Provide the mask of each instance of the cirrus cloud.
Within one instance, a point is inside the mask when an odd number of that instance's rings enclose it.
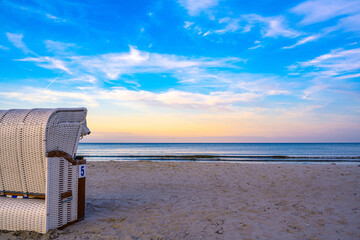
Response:
[[[9,33],[9,31],[6,35],[9,41],[16,47],[22,50],[25,54],[31,53],[33,52],[29,49],[28,48],[22,40],[23,38],[23,34]]]
[[[203,11],[216,6],[218,5],[219,0],[178,0],[179,4],[185,8],[187,10],[189,15],[193,16],[198,14]]]

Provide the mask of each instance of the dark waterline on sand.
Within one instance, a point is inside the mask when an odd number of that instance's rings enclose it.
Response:
[[[313,163],[327,163],[331,162],[344,163],[360,163],[360,143],[79,143],[78,155],[84,156],[90,161],[137,161],[141,160],[156,161],[218,161],[241,162],[260,162]]]

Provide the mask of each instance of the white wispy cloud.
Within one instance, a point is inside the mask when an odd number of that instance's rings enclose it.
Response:
[[[316,83],[316,84],[309,87],[304,90],[303,93],[302,99],[311,100],[315,100],[317,95],[327,89],[332,85],[328,84],[324,84]]]
[[[214,7],[218,5],[219,0],[178,0],[179,4],[185,8],[188,12],[189,15],[193,16],[197,15],[203,11]]]
[[[249,75],[233,72],[239,70],[241,65],[245,63],[245,59],[231,57],[221,58],[190,57],[168,54],[163,54],[141,51],[131,45],[129,52],[103,54],[86,56],[70,54],[60,54],[55,57],[45,56],[27,57],[16,61],[32,62],[40,67],[65,72],[68,76],[62,75],[57,82],[61,84],[68,82],[87,83],[98,86],[99,79],[113,81],[119,83],[131,83],[135,90],[130,90],[123,87],[112,88],[108,90],[96,88],[83,90],[77,99],[87,100],[95,105],[100,101],[106,100],[120,103],[126,101],[132,101],[143,104],[151,104],[161,106],[169,106],[183,108],[199,108],[210,107],[216,109],[231,109],[237,102],[246,102],[264,98],[268,96],[289,94],[289,92],[274,84],[275,80],[261,76]],[[177,86],[181,86],[181,90],[177,89],[170,89],[161,93],[139,90],[141,86],[136,82],[136,75],[143,73],[167,74],[177,79]],[[47,101],[56,102],[71,96],[71,91],[64,94],[60,92],[52,92],[48,89],[33,91],[24,98],[29,101]],[[65,51],[69,45],[53,41],[44,41],[49,49]],[[15,92],[11,93],[3,93],[9,98],[16,98],[22,95]],[[126,75],[135,76],[133,81],[122,77]],[[49,79],[50,87],[57,79]],[[38,98],[36,92],[43,97]]]
[[[58,41],[46,40],[44,42],[46,47],[48,51],[58,53],[66,53],[68,49],[70,49],[76,47],[76,44],[72,43],[66,43]]]
[[[66,20],[60,18],[53,15],[49,13],[46,13],[45,15],[47,18],[52,20],[56,22],[66,22]]]
[[[290,49],[300,45],[302,45],[312,41],[314,41],[320,38],[322,36],[318,35],[312,35],[301,39],[294,44],[292,45],[283,47],[283,49]]]
[[[354,83],[347,80],[360,77],[360,48],[356,48],[354,49],[336,49],[305,62],[300,62],[289,67],[290,72],[299,72],[304,77],[312,79],[310,83],[310,86],[305,89],[302,98],[305,99],[312,100],[316,99],[325,92],[329,92],[346,95],[353,94],[355,90],[351,90]],[[324,97],[324,101],[329,101],[329,97]]]
[[[308,0],[298,5],[291,9],[291,12],[304,16],[303,21],[302,19],[301,24],[307,25],[324,21],[340,16],[349,15],[355,14],[360,12],[360,5],[358,0]]]
[[[220,91],[240,93],[250,93],[262,98],[274,95],[291,95],[293,90],[287,80],[281,79],[281,77],[277,76],[258,74],[243,73],[225,72],[199,71],[193,70],[195,71],[183,72],[177,76],[178,79],[182,79],[183,86],[190,91],[197,91],[200,89],[210,89],[213,91]],[[278,82],[284,82],[281,84]]]
[[[311,60],[304,62],[300,62],[297,66],[304,67],[311,67],[316,68],[316,72],[322,75],[327,76],[334,76],[344,74],[353,73],[360,70],[360,48],[353,49],[346,50],[342,49],[338,49],[334,50],[329,53],[319,56]]]
[[[286,95],[290,94],[290,92],[282,87],[277,83],[277,79],[273,77],[267,77],[259,75],[244,74],[240,74],[238,77],[237,81],[235,81],[231,84],[232,88],[237,89],[239,89],[246,92],[251,92],[256,93],[263,96],[282,95]]]
[[[114,53],[90,56],[74,56],[54,58],[55,57],[36,57],[20,59],[20,61],[28,61],[37,63],[39,66],[50,69],[60,69],[69,73],[90,73],[100,77],[104,77],[111,80],[115,80],[121,77],[122,75],[140,73],[168,73],[177,74],[183,71],[194,69],[201,69],[215,67],[237,68],[236,64],[245,60],[238,58],[194,58],[176,55],[152,53],[138,50],[131,46],[129,53]]]
[[[55,91],[46,89],[34,88],[30,87],[26,87],[16,92],[7,91],[9,92],[0,92],[0,96],[9,99],[16,99],[22,101],[30,102],[35,103],[49,103],[70,102],[76,100],[81,100],[83,105],[85,103],[91,106],[97,106],[99,103],[95,102],[93,97],[87,93],[66,91]]]
[[[345,17],[339,20],[337,26],[334,27],[336,28],[340,28],[345,30],[346,31],[360,32],[360,10],[356,15],[352,15],[347,17]]]
[[[244,21],[243,20],[242,18],[231,18],[227,17],[219,20],[219,24],[225,24],[225,27],[221,29],[215,30],[214,33],[223,34],[230,32],[236,32],[239,30],[242,32],[246,32],[250,31],[251,27],[252,26],[245,24],[247,23],[239,24]]]
[[[263,47],[262,45],[256,45],[247,49],[252,50]]]
[[[264,17],[260,15],[256,14],[250,14],[248,15],[243,15],[243,18],[247,20],[250,24],[255,24],[257,23],[261,25],[262,29],[262,33],[264,37],[288,37],[292,38],[301,35],[299,32],[287,26],[285,22],[286,22],[284,17],[282,16]]]
[[[360,78],[360,73],[355,73],[357,74],[349,74],[341,76],[338,76],[337,79],[349,79],[356,78]]]
[[[196,109],[231,110],[235,107],[233,105],[240,102],[249,102],[264,97],[264,94],[253,92],[247,92],[239,93],[228,91],[221,91],[211,92],[207,94],[190,92],[171,89],[165,92],[157,93],[141,90],[131,90],[124,88],[114,88],[108,89],[90,88],[74,91],[60,91],[27,87],[14,92],[0,92],[0,96],[9,99],[14,99],[36,103],[44,102],[49,103],[58,103],[78,100],[83,104],[94,106],[98,106],[100,102],[107,101],[113,104],[122,104],[131,102],[149,106],[190,109]],[[275,95],[280,93],[273,92],[269,95]]]
[[[0,45],[0,49],[3,50],[8,50],[9,48],[2,45]]]
[[[30,57],[22,59],[17,59],[17,61],[35,62],[38,66],[49,69],[59,69],[66,72],[70,74],[72,74],[72,73],[66,65],[67,65],[65,62],[59,59],[52,57],[44,57],[40,56],[42,57]]]
[[[212,92],[208,94],[196,93],[189,92],[176,90],[171,89],[165,92],[161,93],[155,93],[147,91],[134,91],[122,88],[110,90],[104,90],[97,93],[99,98],[109,100],[121,102],[126,101],[133,101],[142,102],[143,104],[147,104],[163,106],[185,108],[194,108],[203,109],[204,107],[223,108],[230,108],[232,104],[239,102],[245,102],[253,100],[261,96],[254,93],[245,93],[223,92]]]
[[[188,28],[194,24],[194,22],[185,21],[184,24],[184,28],[188,29]]]
[[[28,48],[22,40],[23,38],[23,34],[10,33],[6,33],[6,35],[9,41],[16,47],[20,49],[25,53],[28,54],[28,53],[32,53],[32,51],[28,49]]]
[[[247,49],[252,50],[263,47],[263,46],[260,41],[256,40],[254,43],[254,46],[253,46]]]
[[[281,16],[264,17],[260,15],[256,14],[248,14],[246,15],[241,15],[240,17],[234,18],[227,17],[219,19],[218,23],[221,27],[216,29],[212,29],[208,30],[209,33],[216,34],[220,34],[233,33],[237,32],[244,33],[250,32],[255,26],[260,26],[262,37],[272,37],[274,38],[279,37],[283,37],[294,38],[299,36],[303,34],[289,27],[286,23],[285,17]]]
[[[37,7],[33,7],[27,6],[22,3],[20,3],[20,4],[13,1],[3,1],[4,4],[11,7],[15,9],[18,9],[24,11],[28,13],[35,14],[45,19],[49,19],[55,22],[66,22],[66,20],[53,15],[40,9],[43,7],[43,4],[39,4]]]

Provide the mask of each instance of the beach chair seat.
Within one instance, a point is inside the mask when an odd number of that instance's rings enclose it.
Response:
[[[8,230],[20,230],[31,229],[33,230],[38,229],[42,229],[46,222],[46,209],[45,200],[41,199],[27,199],[21,198],[17,199],[5,197],[1,197],[0,200],[0,221],[2,224],[2,228]]]
[[[52,229],[61,228],[84,218],[85,212],[85,168],[86,160],[75,156],[80,138],[90,133],[86,125],[86,118],[87,110],[83,108],[76,108],[72,109],[22,109],[0,110],[0,230],[24,230],[45,233]]]

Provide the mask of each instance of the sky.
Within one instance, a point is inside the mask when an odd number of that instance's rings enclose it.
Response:
[[[88,109],[88,125],[93,133],[84,140],[90,142],[360,142],[360,3],[356,0],[270,1],[215,0],[83,1],[62,0],[44,1],[38,0],[22,1],[0,0],[0,109],[29,108],[84,107]]]

